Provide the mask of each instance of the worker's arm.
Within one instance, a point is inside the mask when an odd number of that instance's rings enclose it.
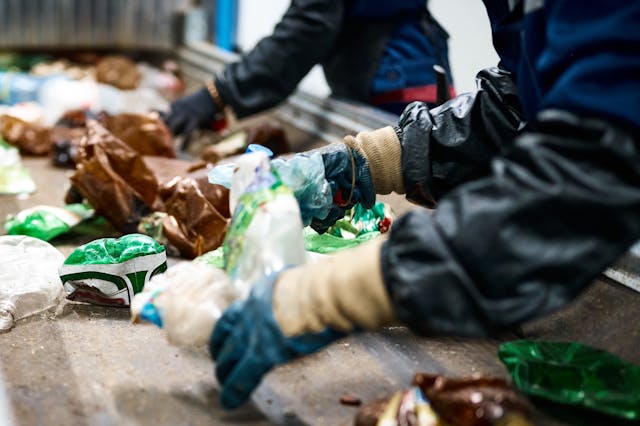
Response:
[[[223,315],[212,334],[211,346],[226,405],[235,406],[245,400],[265,372],[278,364],[325,345],[342,332],[360,329],[373,329],[398,320],[421,333],[484,336],[503,330],[567,304],[640,236],[640,113],[638,104],[640,32],[635,31],[639,7],[629,2],[587,2],[552,0],[532,4],[549,16],[540,39],[550,44],[540,55],[535,74],[545,90],[538,105],[543,107],[532,127],[498,150],[488,163],[481,162],[460,176],[443,173],[460,184],[454,186],[433,177],[446,165],[438,150],[447,149],[457,164],[468,158],[452,146],[432,143],[433,119],[401,121],[395,146],[389,151],[383,173],[375,165],[382,156],[356,141],[347,141],[370,166],[370,180],[375,187],[411,192],[411,185],[421,186],[419,194],[442,194],[435,212],[413,211],[395,222],[388,240],[379,249],[373,244],[337,254],[332,259],[291,270],[258,286],[248,299]],[[392,173],[399,161],[406,166],[407,146],[422,143],[428,150],[415,171],[402,168],[400,175]],[[386,132],[379,136],[391,141],[396,134]],[[470,182],[471,175],[482,176]]]
[[[345,2],[341,0],[293,0],[289,8],[270,36],[263,39],[237,62],[229,65],[215,77],[215,84],[224,103],[230,107],[239,118],[262,111],[283,101],[294,91],[298,84],[313,66],[321,62],[330,54],[343,23]]]
[[[213,86],[203,88],[193,94],[176,101],[171,105],[171,111],[166,118],[166,122],[174,135],[183,134],[188,136],[193,129],[210,126],[223,107],[228,106],[236,116],[240,118],[263,111],[283,101],[294,91],[298,84],[314,65],[326,59],[333,47],[343,23],[345,2],[341,0],[292,0],[289,8],[270,36],[264,38],[249,52],[242,56],[239,61],[228,65],[224,70],[215,76]]]
[[[460,185],[442,198],[434,213],[421,210],[409,213],[395,222],[387,242],[375,241],[312,264],[292,269],[256,285],[248,299],[231,307],[218,322],[211,337],[211,353],[216,362],[216,374],[222,386],[222,404],[230,409],[244,402],[268,370],[293,358],[315,351],[351,331],[375,329],[399,321],[420,333],[475,336],[490,335],[560,307],[572,300],[584,287],[640,237],[640,152],[632,135],[605,122],[585,119],[560,111],[548,111],[541,115],[538,132],[522,134],[504,155],[494,159],[490,173],[482,179]]]
[[[335,201],[331,211],[327,217],[315,219],[311,226],[322,232],[343,216],[346,209],[358,202],[369,208],[373,206],[375,194],[406,193],[410,200],[431,207],[435,206],[438,199],[452,188],[467,181],[487,175],[490,171],[490,160],[505,147],[513,142],[513,137],[525,126],[515,84],[510,73],[500,68],[495,67],[483,70],[477,75],[478,91],[461,95],[430,111],[426,103],[416,102],[408,106],[403,113],[395,129],[390,127],[345,137],[344,144],[335,144],[322,151],[326,177],[331,185]]]
[[[515,144],[492,162],[491,174],[484,178],[458,187],[442,198],[434,212],[414,211],[396,221],[381,256],[385,282],[398,319],[418,332],[433,334],[488,335],[558,308],[570,301],[588,284],[640,237],[640,154],[636,137],[603,121],[580,118],[566,112],[549,110],[540,114],[536,132],[526,133],[516,139]]]

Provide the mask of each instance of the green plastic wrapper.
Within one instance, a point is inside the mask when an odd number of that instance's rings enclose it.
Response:
[[[60,268],[60,277],[68,294],[67,298],[71,300],[108,305],[128,306],[134,294],[141,292],[145,284],[155,275],[164,272],[167,268],[165,248],[152,238],[141,234],[129,234],[118,239],[108,238],[99,239],[79,247],[71,253]]]
[[[224,269],[225,262],[224,261],[224,253],[223,248],[222,246],[212,251],[206,253],[194,259],[194,262],[198,262],[203,263],[210,265],[220,269]]]
[[[33,193],[36,189],[35,183],[24,166],[22,165],[18,149],[10,145],[0,138],[0,194],[10,194]]]
[[[518,388],[527,393],[563,404],[578,405],[610,415],[631,420],[640,420],[640,367],[630,364],[607,352],[574,342],[552,342],[528,340],[521,340],[501,344],[499,351],[499,357],[506,366]]]
[[[9,216],[3,226],[9,235],[24,235],[48,241],[60,235],[65,233],[83,221],[93,216],[94,212],[91,207],[83,204],[70,204],[63,208],[47,206],[39,206],[24,210],[15,215]]]
[[[378,236],[389,229],[393,217],[389,207],[383,203],[376,203],[372,209],[366,209],[357,203],[351,210],[347,211],[344,218],[338,221],[324,234],[319,234],[309,227],[304,228],[305,249],[311,252],[323,254],[331,254],[346,249],[352,248]]]
[[[343,250],[355,247],[381,234],[379,231],[371,232],[360,235],[354,238],[344,238],[333,235],[329,233],[319,234],[310,227],[306,227],[304,230],[305,249],[308,251],[321,254],[331,254]]]

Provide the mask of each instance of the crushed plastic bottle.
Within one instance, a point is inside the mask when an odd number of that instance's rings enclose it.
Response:
[[[266,152],[255,152],[242,156],[238,161],[233,177],[231,202],[235,203],[235,211],[222,248],[200,257],[194,262],[181,264],[171,268],[164,274],[153,278],[140,294],[134,297],[132,305],[132,318],[135,322],[139,318],[152,322],[164,329],[170,342],[185,345],[206,343],[210,333],[221,314],[232,301],[247,297],[252,285],[264,277],[277,272],[287,267],[302,264],[307,260],[303,239],[299,208],[291,190],[282,183],[272,169]]]
[[[238,166],[233,178],[230,200],[230,204],[234,209],[232,220],[228,228],[223,247],[225,269],[235,284],[242,289],[243,297],[248,294],[252,284],[264,277],[280,271],[286,267],[303,264],[306,260],[300,210],[292,191],[285,185],[273,171],[267,155],[263,153],[257,152],[243,155],[238,162]]]
[[[0,332],[7,331],[13,327],[15,321],[43,311],[57,305],[63,299],[64,291],[58,273],[58,269],[65,259],[62,253],[48,243],[35,238],[23,236],[1,236],[0,241],[0,297]]]
[[[517,387],[524,392],[560,403],[572,405],[580,405],[606,414],[631,420],[640,420],[640,367],[630,364],[607,352],[574,342],[554,342],[530,340],[521,340],[504,343],[500,347],[498,355],[509,371]]]

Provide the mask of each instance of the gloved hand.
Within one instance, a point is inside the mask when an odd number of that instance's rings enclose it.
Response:
[[[133,322],[142,319],[152,322],[163,329],[164,334],[170,343],[181,346],[204,345],[208,343],[210,335],[216,321],[221,317],[222,313],[232,302],[240,297],[240,292],[231,282],[227,275],[221,270],[200,262],[182,262],[169,268],[165,273],[154,276],[145,286],[142,292],[135,295],[131,304],[131,316]]]
[[[171,111],[163,117],[166,124],[174,136],[182,135],[184,138],[184,149],[189,143],[192,132],[196,129],[211,128],[218,112],[219,112],[214,100],[205,87],[198,91],[174,101],[171,105]]]
[[[325,168],[325,177],[329,183],[333,194],[333,205],[327,217],[313,219],[311,226],[318,232],[324,232],[338,220],[342,218],[347,210],[357,203],[361,204],[366,208],[372,208],[375,202],[376,194],[387,194],[393,191],[400,193],[404,192],[401,167],[401,146],[395,131],[390,126],[370,132],[362,132],[355,136],[345,136],[343,144],[334,144],[320,150]]]
[[[222,387],[221,402],[225,408],[236,408],[247,400],[264,375],[274,367],[299,356],[315,352],[348,332],[358,329],[374,329],[393,323],[393,315],[390,300],[383,282],[380,266],[380,251],[382,239],[378,239],[318,262],[290,269],[257,283],[253,288],[248,299],[231,305],[216,324],[210,340],[210,352],[216,363],[216,375]]]
[[[211,355],[216,361],[216,377],[222,386],[221,403],[225,408],[232,409],[244,403],[265,374],[274,367],[296,357],[314,352],[342,336],[337,332],[326,328],[318,333],[309,333],[291,337],[285,336],[275,318],[273,311],[273,290],[277,273],[255,284],[247,300],[236,302],[229,307],[218,322],[211,336],[210,349]]]

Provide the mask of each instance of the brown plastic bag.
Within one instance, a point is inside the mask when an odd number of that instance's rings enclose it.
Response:
[[[75,188],[94,208],[97,214],[105,216],[117,229],[123,232],[134,232],[141,217],[150,212],[155,203],[158,189],[158,183],[151,171],[144,162],[140,154],[110,133],[103,127],[95,121],[89,120],[87,124],[87,136],[82,142],[79,151],[77,170],[71,178]]]
[[[438,417],[440,425],[474,426],[513,425],[526,426],[531,424],[528,419],[531,409],[528,403],[504,380],[500,378],[476,376],[463,378],[448,378],[444,376],[422,373],[416,373],[411,384],[420,388]],[[385,398],[369,402],[358,411],[354,424],[358,426],[375,426],[392,398]],[[404,420],[407,413],[399,416]]]
[[[218,247],[224,239],[229,218],[228,197],[229,192],[226,188],[208,183],[205,163],[192,163],[181,160],[141,155],[132,148],[114,136],[98,123],[90,120],[87,125],[88,136],[80,146],[79,161],[76,173],[71,177],[75,190],[88,200],[98,214],[103,214],[120,232],[137,232],[140,219],[155,210],[169,214],[163,219],[162,226],[164,235],[169,242],[179,250],[181,256],[191,258]]]
[[[135,63],[126,57],[118,55],[110,55],[103,58],[97,63],[95,71],[97,81],[103,83],[111,85],[123,90],[131,90],[137,88],[141,79],[141,75]]]
[[[229,219],[229,191],[222,186],[209,184],[205,173],[195,173],[185,178],[175,178],[162,187],[160,193],[164,203],[164,211],[169,215],[163,219],[163,233],[170,243],[178,249],[183,257],[194,258],[220,246],[224,240]]]
[[[509,414],[519,414],[521,418],[526,418],[531,410],[528,403],[502,378],[477,376],[462,378],[449,378],[442,376],[423,373],[417,373],[413,380],[413,385],[420,387],[427,397],[438,416],[448,424],[466,426],[485,426],[494,425]]]
[[[174,148],[173,138],[158,113],[138,114],[132,114],[128,113],[113,115],[102,113],[100,120],[101,124],[115,136],[133,148],[142,155],[163,156],[161,157],[175,158],[176,154]]]
[[[47,155],[51,151],[53,142],[50,130],[37,124],[27,122],[15,117],[8,115],[0,115],[0,135],[9,143],[19,148],[20,152],[27,155]]]

